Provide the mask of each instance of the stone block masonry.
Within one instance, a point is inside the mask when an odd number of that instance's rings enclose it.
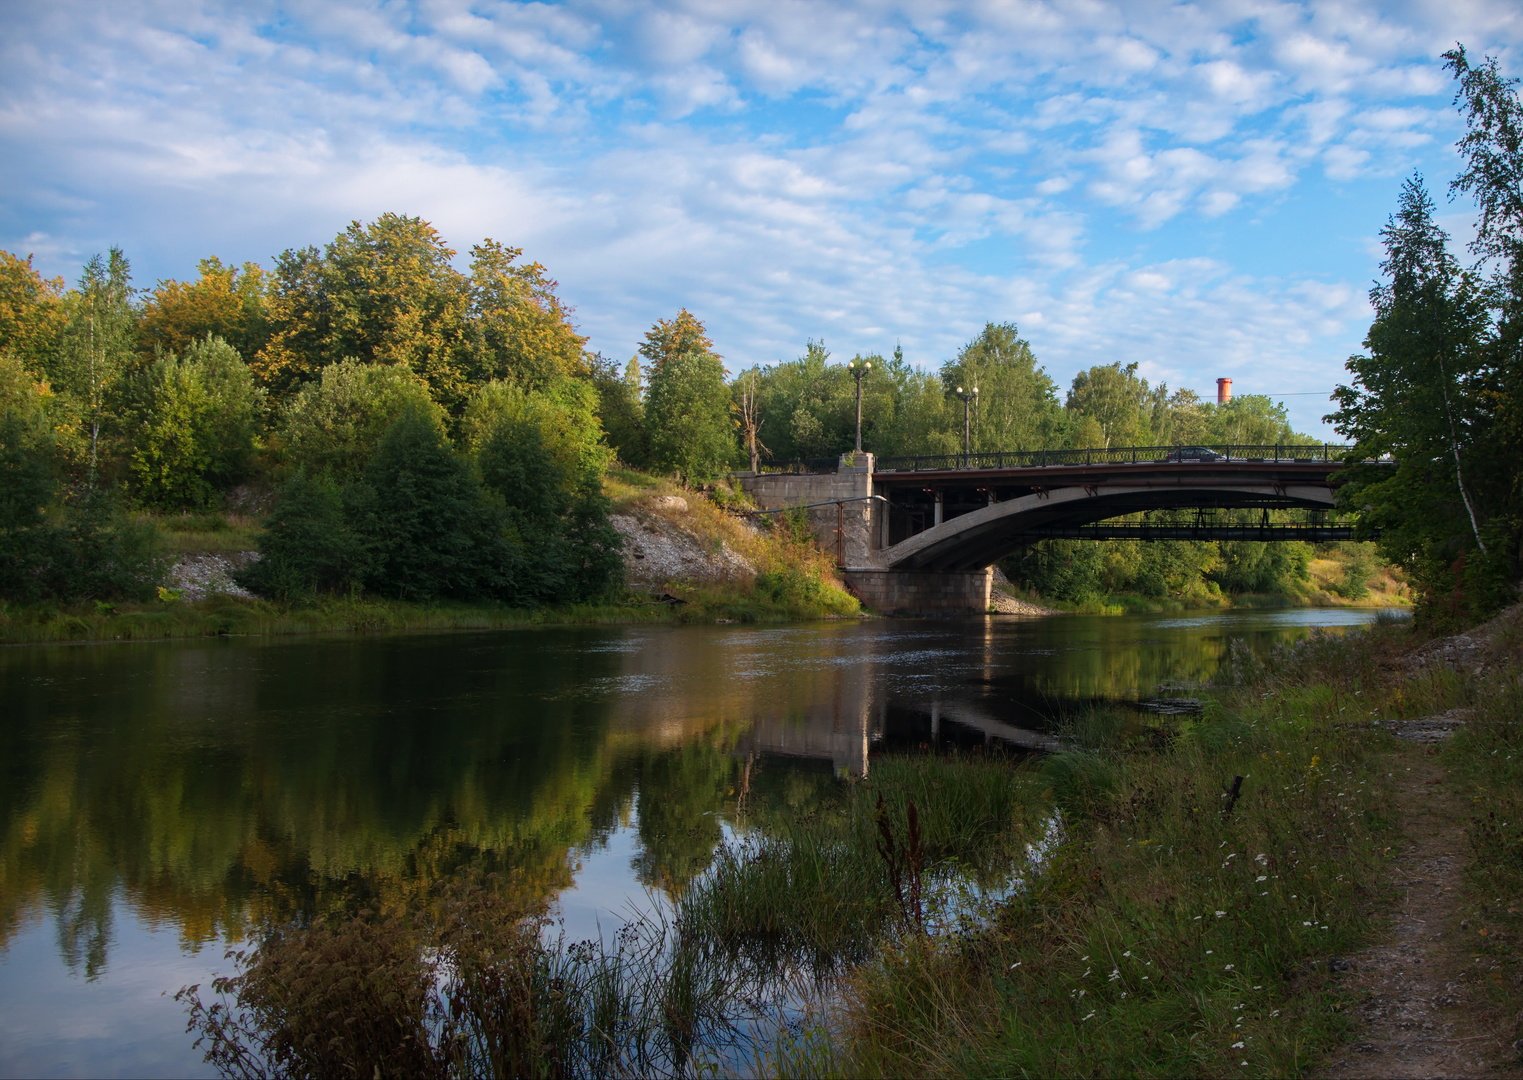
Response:
[[[883,569],[877,558],[881,500],[873,499],[873,454],[844,454],[835,473],[796,475],[774,474],[741,474],[737,480],[762,510],[804,509],[816,541],[824,551],[834,553],[848,587],[868,609],[887,614],[942,614],[986,612],[990,605],[992,570],[951,573]]]
[[[856,597],[869,609],[884,614],[942,614],[987,612],[990,607],[993,572],[993,567],[971,572],[932,572],[850,569],[842,571],[846,583]]]

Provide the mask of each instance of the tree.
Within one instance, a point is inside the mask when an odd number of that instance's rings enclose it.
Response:
[[[1473,477],[1491,513],[1489,531],[1496,539],[1489,553],[1480,543],[1487,567],[1479,573],[1490,580],[1500,603],[1517,580],[1523,560],[1523,491],[1516,464],[1516,447],[1523,442],[1523,105],[1518,96],[1518,80],[1501,76],[1495,58],[1488,57],[1479,67],[1471,65],[1462,45],[1445,54],[1446,65],[1458,82],[1456,101],[1465,117],[1467,130],[1458,146],[1465,166],[1451,185],[1451,192],[1473,195],[1481,214],[1470,249],[1492,269],[1488,288],[1494,323],[1486,347],[1486,372],[1477,382],[1491,426],[1485,445],[1472,452]]]
[[[753,368],[736,381],[734,408],[739,420],[742,440],[751,473],[759,472],[762,454],[771,452],[758,436],[763,418],[757,403],[757,374]]]
[[[53,368],[53,356],[67,318],[62,300],[63,284],[62,279],[44,279],[33,268],[30,255],[24,261],[7,251],[0,251],[0,353],[14,354],[35,376]]]
[[[1208,414],[1208,430],[1203,438],[1195,440],[1228,445],[1274,445],[1291,444],[1303,441],[1292,429],[1284,404],[1273,401],[1265,395],[1246,394],[1236,396],[1225,404],[1214,406]]]
[[[644,467],[648,457],[647,441],[644,426],[644,411],[641,397],[638,359],[632,357],[621,374],[613,361],[594,353],[588,360],[592,384],[598,395],[598,411],[608,444],[623,463],[635,467]]]
[[[484,487],[498,498],[504,510],[508,575],[504,594],[514,603],[580,602],[606,595],[622,583],[621,539],[609,521],[610,508],[600,485],[609,454],[601,442],[592,389],[584,381],[564,379],[549,393],[531,393],[511,383],[491,383],[479,391],[466,412],[467,443],[474,449]]]
[[[388,428],[410,408],[431,415],[442,432],[445,420],[443,410],[431,400],[426,383],[406,368],[349,361],[339,362],[323,370],[318,381],[302,388],[288,409],[284,433],[288,461],[314,472],[327,472],[343,480],[356,479],[376,452]]]
[[[470,360],[467,320],[471,299],[467,281],[451,264],[455,253],[426,221],[387,212],[368,225],[355,221],[320,253],[313,247],[283,253],[278,259],[267,303],[274,332],[252,364],[263,383],[283,396],[318,378],[323,369],[347,359],[403,367],[424,380],[435,399],[450,408],[463,404]]]
[[[405,410],[387,431],[363,479],[373,497],[358,517],[374,557],[365,584],[373,591],[410,601],[444,598],[470,599],[500,594],[504,586],[498,569],[504,562],[501,518],[484,496],[481,485],[466,462],[453,451],[432,411],[416,407]]]
[[[270,330],[265,301],[269,283],[266,271],[256,263],[246,261],[241,268],[229,267],[213,256],[198,263],[199,278],[193,282],[161,281],[146,298],[138,333],[139,349],[148,358],[171,352],[183,354],[192,344],[214,336],[228,343],[242,358],[254,357],[267,343]]]
[[[133,378],[126,411],[136,419],[129,464],[144,502],[168,509],[207,505],[214,493],[225,490],[248,476],[253,457],[256,428],[263,395],[235,350],[221,338],[209,337],[191,344],[181,356],[171,353],[154,361],[144,372]]]
[[[713,477],[730,463],[733,453],[732,425],[729,414],[729,394],[720,357],[715,354],[700,322],[684,308],[674,320],[658,322],[648,333],[639,350],[648,363],[649,383],[646,404],[646,427],[649,437],[652,468],[674,472],[691,484]]]
[[[1471,547],[1484,552],[1482,508],[1467,484],[1468,456],[1477,451],[1485,435],[1485,340],[1489,323],[1484,294],[1474,276],[1461,270],[1448,250],[1448,237],[1433,221],[1433,205],[1419,177],[1404,183],[1398,210],[1381,232],[1387,253],[1381,269],[1385,280],[1370,292],[1375,317],[1364,343],[1368,352],[1346,361],[1355,381],[1334,391],[1338,409],[1328,417],[1353,444],[1355,460],[1391,455],[1397,464],[1394,471],[1355,467],[1340,492],[1342,502],[1360,510],[1366,522],[1381,530],[1381,547],[1388,557],[1412,570],[1421,590],[1441,589],[1449,565]]]
[[[523,252],[489,239],[472,248],[471,274],[468,282],[473,354],[466,374],[473,384],[498,379],[512,379],[529,388],[542,389],[554,381],[587,372],[582,353],[586,338],[574,332],[569,313],[556,294],[557,285],[540,263],[515,264]]]
[[[961,349],[956,359],[942,366],[941,380],[948,395],[957,387],[978,388],[971,445],[975,450],[998,451],[1042,448],[1051,444],[1062,423],[1054,382],[1038,364],[1028,342],[1020,337],[1015,323],[987,323],[978,336]]]
[[[73,394],[80,404],[88,443],[88,481],[93,487],[98,474],[101,436],[107,420],[107,400],[130,365],[133,353],[135,316],[129,262],[119,248],[112,248],[106,260],[97,254],[85,266],[76,291],[67,296],[68,319],[56,372],[58,384]]]
[[[1146,380],[1137,375],[1137,363],[1122,366],[1118,362],[1106,365],[1097,365],[1078,373],[1073,380],[1065,404],[1079,445],[1105,447],[1146,445],[1152,441],[1152,433],[1148,424],[1150,391]],[[1081,424],[1086,419],[1093,424]]]
[[[260,541],[260,559],[240,574],[240,583],[256,592],[286,602],[307,600],[321,593],[358,594],[373,568],[372,544],[359,527],[359,519],[368,502],[368,493],[356,487],[340,485],[332,476],[300,469],[281,487]]]

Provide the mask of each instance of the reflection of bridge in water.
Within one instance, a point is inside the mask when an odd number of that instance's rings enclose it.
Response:
[[[890,708],[884,700],[844,713],[816,713],[810,717],[761,719],[738,741],[735,751],[743,756],[768,755],[829,760],[836,774],[863,777],[869,772],[870,751],[896,744],[934,748],[950,743],[965,747],[979,744],[1014,751],[1049,752],[1063,748],[1061,742],[1052,734],[1009,724],[995,716],[990,708],[967,700],[938,699],[928,703]]]
[[[794,466],[781,473],[739,475],[740,482],[764,510],[802,509],[809,514],[817,539],[835,552],[849,583],[868,606],[885,611],[987,610],[992,563],[1019,547],[1052,537],[1171,539],[1337,540],[1353,538],[1353,524],[1327,517],[1335,503],[1336,472],[1343,467],[1344,447],[1283,446],[1155,447],[1036,451],[874,460],[873,454],[845,454],[833,468]],[[1184,510],[1196,513],[1193,520],[1119,522],[1114,519]],[[1270,517],[1270,511],[1309,511],[1314,516],[1291,524]],[[1236,520],[1229,511],[1259,510],[1256,522]]]

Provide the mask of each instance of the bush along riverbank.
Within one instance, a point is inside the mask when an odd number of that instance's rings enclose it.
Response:
[[[1197,718],[1179,721],[1099,712],[1068,718],[1065,751],[1034,759],[914,755],[874,761],[870,775],[736,808],[735,829],[710,868],[669,904],[605,942],[567,943],[546,930],[542,912],[505,904],[493,879],[445,885],[407,914],[349,916],[267,931],[262,948],[237,955],[231,979],[181,993],[210,1060],[231,1075],[260,1060],[300,1074],[384,1070],[408,1053],[409,1071],[438,1075],[766,1073],[872,1075],[1291,1075],[1336,1064],[1340,1048],[1371,1034],[1371,959],[1399,926],[1395,880],[1426,841],[1412,825],[1412,804],[1449,800],[1469,812],[1468,845],[1454,851],[1454,885],[1429,913],[1459,934],[1454,954],[1478,965],[1453,1002],[1491,1041],[1466,1044],[1505,1056],[1517,1014],[1523,834],[1520,631],[1510,622],[1481,636],[1415,647],[1409,628],[1383,624],[1353,638],[1317,637],[1263,665],[1243,660]],[[1440,760],[1428,738],[1459,729]],[[1410,981],[1404,967],[1387,981],[1395,995]]]

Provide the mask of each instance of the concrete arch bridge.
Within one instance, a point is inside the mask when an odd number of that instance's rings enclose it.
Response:
[[[764,511],[805,510],[821,546],[834,550],[849,585],[867,606],[886,612],[987,611],[993,562],[1022,546],[1052,537],[1179,539],[1335,540],[1352,538],[1351,525],[1327,519],[1346,447],[1316,446],[1145,447],[876,459],[870,453],[848,454],[833,463],[789,466],[775,472],[737,474],[738,481]],[[1118,518],[1156,511],[1194,511],[1183,520],[1113,522]],[[1269,510],[1298,509],[1312,512],[1303,522],[1272,523]],[[1223,519],[1217,511],[1259,509],[1257,524]]]

